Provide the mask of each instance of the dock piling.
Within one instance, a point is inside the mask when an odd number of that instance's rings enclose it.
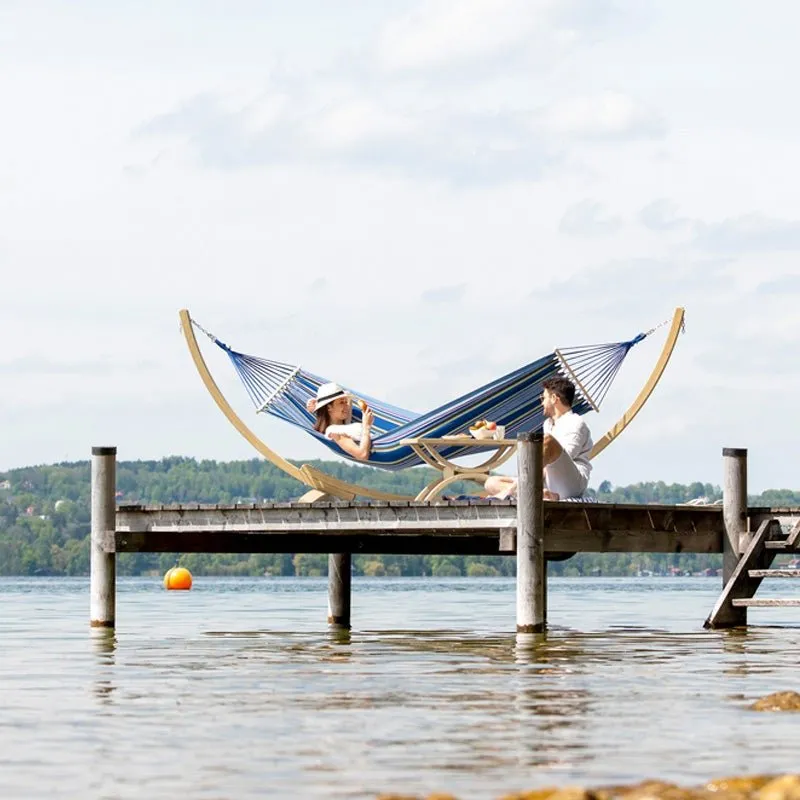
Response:
[[[351,625],[351,603],[352,559],[350,553],[329,554],[328,561],[328,623],[336,627],[349,629]]]
[[[517,633],[543,633],[546,628],[546,566],[544,540],[543,460],[543,433],[524,432],[519,434],[517,454],[518,462],[517,533],[516,543],[517,551],[516,601]]]
[[[723,560],[722,577],[723,591],[736,570],[742,553],[746,550],[748,545],[747,518],[747,448],[723,448],[723,517],[724,533],[722,539]],[[747,624],[747,608],[735,606],[728,600],[717,610],[714,627],[733,627]]]
[[[90,623],[91,627],[111,628],[115,627],[115,602],[116,554],[107,552],[104,545],[107,534],[115,531],[116,522],[115,517],[116,447],[93,447],[91,467],[91,527],[90,560]]]

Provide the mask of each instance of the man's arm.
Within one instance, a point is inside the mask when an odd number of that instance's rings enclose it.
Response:
[[[580,453],[584,450],[590,434],[588,427],[584,421],[579,419],[577,425],[571,425],[560,431],[557,431],[553,434],[563,449],[572,460]]]

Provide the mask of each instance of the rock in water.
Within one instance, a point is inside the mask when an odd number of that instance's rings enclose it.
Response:
[[[800,711],[800,694],[793,691],[785,691],[770,694],[754,702],[749,708],[759,711]]]
[[[784,775],[774,779],[762,787],[757,794],[758,800],[800,800],[800,776],[796,775]]]

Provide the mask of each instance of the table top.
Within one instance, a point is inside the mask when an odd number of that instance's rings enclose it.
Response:
[[[402,439],[400,444],[407,445],[431,445],[436,447],[453,446],[462,447],[467,446],[498,447],[503,447],[514,446],[518,443],[516,439],[477,439],[467,434],[464,435],[448,436],[437,438],[418,437]]]

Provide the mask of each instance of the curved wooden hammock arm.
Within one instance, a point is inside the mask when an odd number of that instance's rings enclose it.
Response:
[[[328,495],[347,500],[360,496],[383,501],[408,500],[410,496],[393,494],[346,482],[327,475],[307,464],[297,467],[267,446],[245,423],[232,408],[213,379],[198,344],[188,310],[182,309],[179,313],[182,331],[193,360],[202,380],[218,407],[240,434],[263,456],[272,464],[312,489],[303,499],[310,501]],[[588,458],[593,459],[621,434],[639,412],[649,398],[663,374],[671,356],[683,326],[684,308],[677,308],[674,313],[670,330],[659,358],[648,380],[635,400],[620,418],[594,446]]]
[[[604,436],[595,443],[588,458],[593,459],[621,434],[639,412],[650,397],[663,374],[669,361],[683,327],[685,310],[681,307],[675,309],[670,329],[658,360],[648,380],[635,400],[614,425],[608,430]]]

